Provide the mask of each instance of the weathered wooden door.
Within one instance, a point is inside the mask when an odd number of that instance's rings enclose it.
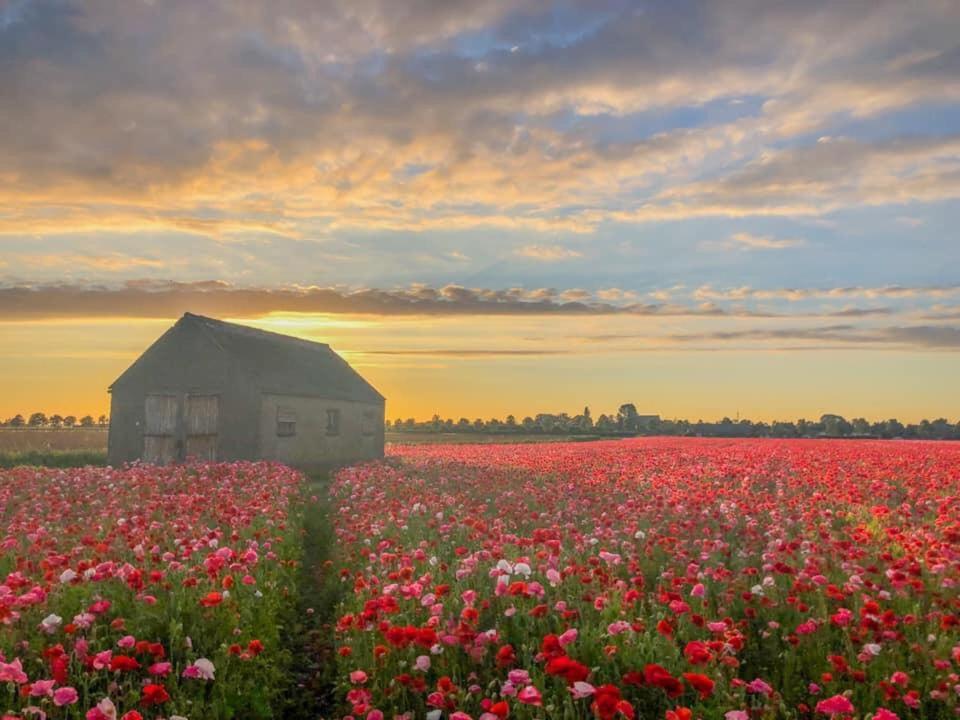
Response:
[[[189,395],[186,399],[185,430],[185,457],[201,460],[211,461],[216,460],[219,419],[219,395]]]
[[[146,395],[145,409],[144,452],[143,458],[146,463],[165,464],[177,460],[177,429],[179,417],[179,404],[176,395],[160,394]]]

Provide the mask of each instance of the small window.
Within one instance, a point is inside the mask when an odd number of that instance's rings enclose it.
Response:
[[[293,410],[286,408],[278,408],[277,415],[277,426],[276,435],[282,437],[288,437],[296,435],[296,415]]]
[[[340,434],[340,409],[327,409],[327,423],[326,434],[329,436],[336,436]]]
[[[376,414],[372,411],[364,411],[361,424],[361,431],[362,435],[367,437],[375,435],[376,423]]]

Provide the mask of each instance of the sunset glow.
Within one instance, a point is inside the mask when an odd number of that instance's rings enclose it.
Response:
[[[0,416],[36,411],[100,414],[108,409],[107,385],[186,310],[328,343],[387,396],[387,417],[488,417],[551,411],[613,411],[623,401],[666,417],[786,419],[832,412],[871,418],[958,418],[960,356],[960,9],[951,2],[636,2],[631,0],[432,2],[66,2],[15,0],[0,3],[0,219]]]

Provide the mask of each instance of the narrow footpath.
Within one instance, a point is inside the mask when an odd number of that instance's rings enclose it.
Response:
[[[299,597],[296,614],[288,623],[289,646],[291,654],[291,673],[289,689],[279,701],[275,716],[287,720],[320,720],[333,717],[335,706],[335,682],[336,678],[333,635],[334,616],[341,592],[341,585],[332,571],[331,557],[335,542],[328,498],[329,476],[325,474],[312,477],[307,493],[307,502],[304,523],[304,554],[298,583]]]

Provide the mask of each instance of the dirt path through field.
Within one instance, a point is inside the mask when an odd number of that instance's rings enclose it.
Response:
[[[288,720],[319,720],[332,717],[335,705],[334,686],[336,677],[335,672],[333,633],[334,616],[342,586],[332,574],[330,561],[335,541],[329,511],[328,493],[329,477],[324,475],[312,479],[308,493],[308,501],[304,525],[304,555],[299,582],[300,595],[296,615],[289,624],[290,649],[293,657],[290,689],[277,708],[276,716]]]

